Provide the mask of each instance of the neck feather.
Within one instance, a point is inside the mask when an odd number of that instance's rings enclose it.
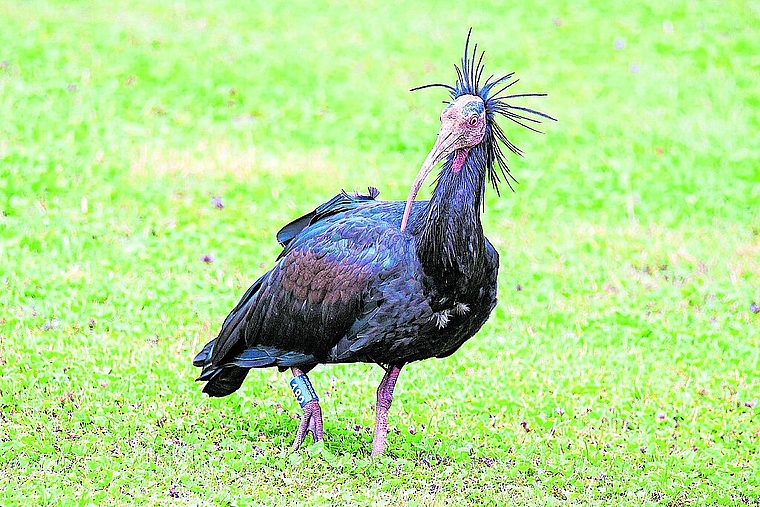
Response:
[[[453,170],[457,160],[457,153],[450,155],[439,174],[436,187],[424,213],[420,213],[410,229],[416,238],[418,256],[427,274],[435,277],[454,280],[462,277],[469,278],[485,259],[485,242],[480,217],[484,193],[486,169],[483,144],[472,147],[459,171]]]

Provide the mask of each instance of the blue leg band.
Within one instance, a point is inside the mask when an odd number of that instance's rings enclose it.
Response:
[[[294,377],[290,382],[290,386],[297,401],[302,408],[311,401],[318,401],[318,398],[314,389],[308,378],[305,374]]]

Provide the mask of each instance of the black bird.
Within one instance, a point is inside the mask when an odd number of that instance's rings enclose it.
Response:
[[[197,380],[207,382],[203,390],[210,396],[226,396],[239,388],[251,368],[276,367],[293,371],[291,386],[304,411],[293,445],[298,448],[309,431],[317,442],[323,438],[321,407],[306,374],[319,363],[375,362],[386,370],[377,390],[376,422],[371,454],[383,454],[387,431],[387,415],[398,376],[403,365],[430,357],[448,357],[481,328],[496,304],[499,255],[484,235],[480,218],[487,178],[496,190],[501,179],[512,180],[502,146],[516,154],[521,154],[495,121],[498,114],[528,129],[537,131],[532,125],[552,116],[510,103],[514,99],[546,94],[507,94],[507,90],[518,81],[511,73],[498,78],[490,77],[481,84],[484,53],[469,48],[469,33],[460,67],[456,65],[457,79],[454,85],[433,84],[415,88],[444,87],[452,98],[441,114],[438,137],[414,181],[406,202],[376,200],[377,191],[371,187],[368,195],[342,193],[280,230],[276,238],[284,248],[272,269],[256,280],[225,320],[219,335],[205,346],[192,363],[203,370]],[[444,160],[431,200],[415,201],[416,194],[431,169]]]

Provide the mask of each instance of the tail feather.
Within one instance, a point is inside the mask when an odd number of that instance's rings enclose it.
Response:
[[[281,366],[286,367],[302,365],[312,363],[317,363],[313,355],[281,350],[273,347],[263,346],[257,346],[257,347],[246,349],[241,353],[234,357],[228,364],[248,368],[258,368],[274,366]]]
[[[210,356],[214,346],[215,340],[212,340],[204,346],[204,348],[197,354],[193,360],[193,366],[198,367],[202,367],[210,362]]]
[[[250,369],[231,366],[226,366],[221,368],[213,368],[212,371],[204,371],[210,378],[202,391],[213,397],[221,397],[226,396],[238,390],[242,384]],[[202,380],[203,375],[197,380]]]
[[[196,380],[208,382],[202,391],[213,397],[219,397],[228,395],[240,388],[250,369],[276,366],[284,368],[295,366],[302,366],[313,365],[317,363],[316,359],[312,355],[288,351],[266,346],[259,346],[246,349],[222,364],[214,365],[211,360],[215,341],[211,341],[197,354],[193,361],[194,366],[204,368]]]

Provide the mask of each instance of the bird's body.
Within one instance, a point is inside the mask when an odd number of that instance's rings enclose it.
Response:
[[[534,131],[527,122],[540,122],[534,116],[554,119],[542,113],[505,102],[509,99],[541,94],[503,95],[504,91],[517,82],[510,74],[481,83],[483,54],[476,63],[477,47],[469,54],[469,36],[455,86],[435,84],[448,90],[452,100],[442,112],[438,138],[415,179],[406,202],[378,201],[373,188],[368,195],[341,194],[283,228],[276,237],[284,248],[273,268],[255,282],[224,321],[218,337],[208,343],[195,358],[194,365],[203,368],[198,380],[207,381],[204,391],[212,396],[226,396],[239,388],[251,368],[271,367],[290,368],[295,377],[290,384],[304,412],[294,443],[299,447],[308,431],[318,440],[322,438],[322,416],[317,396],[306,375],[316,364],[366,362],[382,365],[386,373],[377,390],[377,412],[372,454],[383,453],[387,431],[387,415],[396,381],[403,365],[419,360],[450,355],[483,326],[496,303],[498,253],[484,236],[480,218],[487,179],[496,188],[501,176],[511,178],[501,146],[519,154],[494,119],[498,114]],[[431,200],[418,202],[414,200],[426,176],[440,161],[444,161]]]
[[[196,360],[197,366],[205,366],[201,378],[209,381],[204,390],[213,396],[223,396],[235,390],[243,379],[249,368],[270,366],[297,367],[306,372],[319,363],[369,362],[383,365],[408,363],[428,358],[449,356],[479,330],[496,304],[496,277],[498,269],[498,254],[487,239],[477,245],[478,235],[471,235],[453,243],[463,247],[446,263],[421,261],[418,252],[423,240],[430,204],[427,200],[414,203],[410,223],[421,225],[399,232],[405,202],[377,201],[370,196],[354,196],[342,193],[313,212],[285,227],[277,237],[285,246],[274,267],[255,283],[227,318],[217,339],[209,343]],[[445,277],[439,276],[442,269],[448,273]]]

